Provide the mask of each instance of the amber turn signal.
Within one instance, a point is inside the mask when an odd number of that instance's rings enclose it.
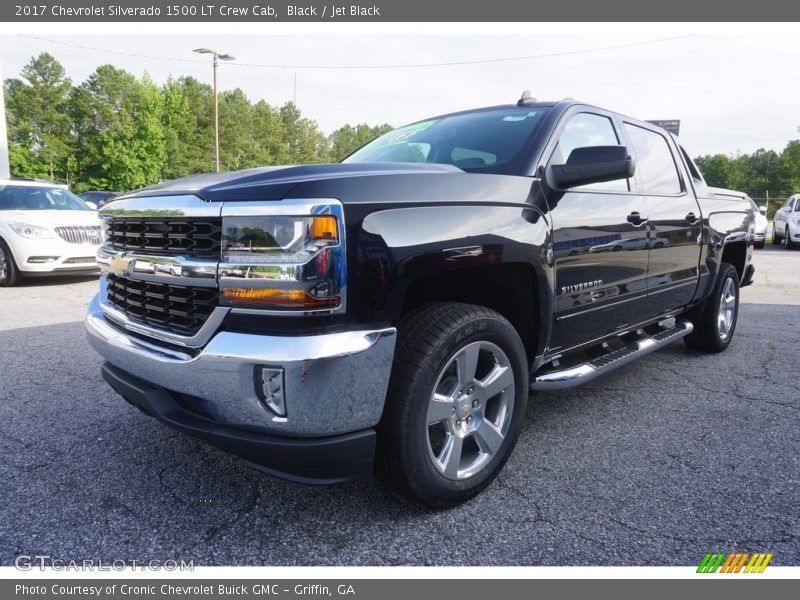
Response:
[[[315,297],[304,290],[292,289],[258,288],[222,288],[221,295],[228,305],[241,306],[245,305],[265,309],[294,309],[307,310],[333,308],[339,306],[340,300],[339,296]]]
[[[338,240],[338,231],[336,219],[334,216],[315,216],[311,219],[309,235],[314,240],[329,240],[333,241]]]

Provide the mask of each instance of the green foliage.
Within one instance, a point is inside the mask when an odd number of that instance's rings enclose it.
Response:
[[[62,66],[49,54],[43,53],[31,60],[21,71],[22,80],[8,80],[4,82],[8,117],[9,150],[13,175],[33,177],[48,177],[52,179],[68,180],[67,162],[73,150],[69,119],[65,113],[72,86]]]
[[[721,154],[698,157],[695,161],[709,185],[742,191],[755,198],[765,198],[768,190],[771,197],[779,197],[789,195],[800,190],[800,142],[791,140],[780,154],[760,148],[751,154],[738,154],[734,156],[728,156]]]
[[[354,127],[348,124],[338,129],[332,133],[330,137],[331,151],[331,160],[336,161],[340,161],[359,148],[369,142],[393,129],[390,125],[386,124],[372,127],[362,122]]]
[[[9,150],[12,175],[24,177],[41,177],[70,184],[73,190],[100,189],[124,191],[191,174],[214,171],[214,100],[212,87],[192,77],[181,77],[157,86],[146,74],[142,79],[109,64],[98,67],[81,85],[73,86],[59,61],[45,52],[31,59],[18,78],[4,81],[9,137]],[[223,171],[270,165],[338,161],[368,141],[392,128],[390,126],[346,125],[328,136],[292,102],[276,108],[263,101],[252,103],[240,88],[219,93],[220,165]]]

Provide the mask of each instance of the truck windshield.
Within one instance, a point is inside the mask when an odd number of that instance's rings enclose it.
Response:
[[[344,159],[344,163],[397,163],[401,162],[447,164],[455,166],[469,172],[508,174],[518,173],[530,140],[536,132],[545,110],[541,108],[509,107],[453,115],[415,123],[389,132],[371,142]]]
[[[83,201],[69,191],[58,187],[10,185],[0,185],[0,210],[91,210]]]

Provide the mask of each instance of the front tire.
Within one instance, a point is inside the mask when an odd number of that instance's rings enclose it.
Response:
[[[15,285],[20,281],[21,276],[10,250],[3,240],[0,240],[0,287],[10,287]]]
[[[777,234],[777,230],[775,226],[775,223],[773,221],[772,230],[772,237],[771,241],[773,245],[778,245],[782,242],[780,238]]]
[[[793,242],[791,238],[791,234],[788,224],[785,230],[785,234],[783,240],[784,244],[784,248],[788,250],[794,249],[796,246],[795,242]]]
[[[525,349],[515,329],[503,316],[487,308],[462,303],[436,303],[419,308],[403,319],[398,328],[398,341],[385,409],[379,428],[377,456],[378,473],[392,488],[415,501],[434,508],[450,507],[467,501],[488,486],[507,461],[518,437],[521,418],[525,414],[528,392],[528,367]]]
[[[736,269],[730,263],[721,263],[718,277],[711,295],[699,306],[694,309],[687,315],[694,326],[694,330],[684,338],[685,342],[690,348],[707,353],[718,353],[727,349],[733,337],[738,317],[739,295],[739,278]]]

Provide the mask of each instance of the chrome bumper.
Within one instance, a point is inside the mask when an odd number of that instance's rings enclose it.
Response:
[[[276,336],[219,331],[198,351],[165,346],[130,335],[105,318],[98,295],[90,303],[85,320],[90,344],[109,363],[134,376],[168,390],[191,396],[187,400],[197,412],[208,415],[217,423],[232,427],[288,435],[331,435],[350,432],[376,426],[382,413],[394,352],[396,330],[392,328],[368,331],[354,331],[308,336]],[[258,366],[284,369],[286,416],[281,418],[263,405],[256,392],[254,374]]]

